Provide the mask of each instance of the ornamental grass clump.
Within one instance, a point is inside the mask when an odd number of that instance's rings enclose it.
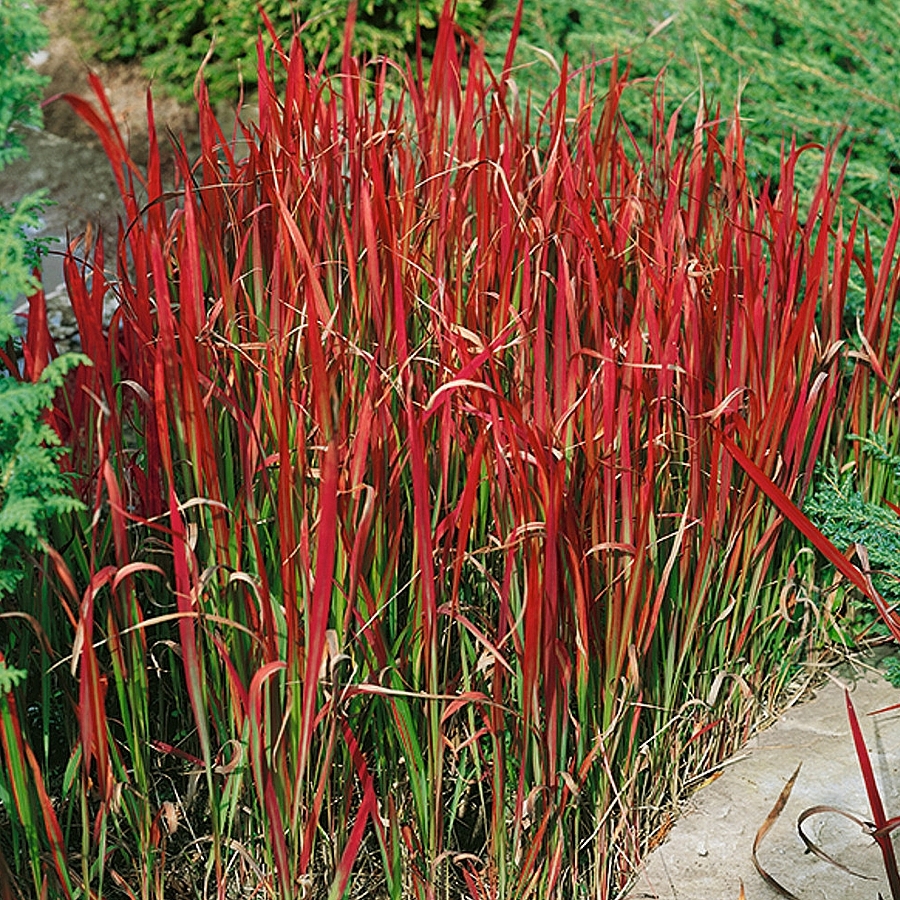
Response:
[[[793,663],[815,645],[807,557],[778,510],[734,461],[735,451],[787,497],[801,499],[817,458],[839,442],[840,332],[855,226],[843,241],[827,152],[811,207],[799,210],[791,180],[801,150],[786,147],[776,190],[755,196],[744,172],[741,124],[698,112],[691,142],[678,147],[660,96],[652,109],[653,153],[640,156],[617,111],[625,82],[614,60],[561,84],[541,114],[518,103],[509,72],[518,25],[501,72],[455,26],[446,7],[427,79],[419,63],[361,62],[346,52],[337,73],[308,66],[298,40],[259,56],[259,110],[226,138],[199,85],[200,158],[177,147],[174,172],[163,175],[148,96],[150,148],[146,172],[133,163],[98,81],[96,106],[68,98],[105,144],[127,210],[115,243],[73,244],[64,268],[83,349],[94,365],[75,371],[51,414],[87,512],[56,532],[40,596],[21,598],[9,663],[30,676],[0,696],[0,798],[10,826],[0,840],[0,888],[55,896],[382,897],[613,897],[624,886],[672,800],[721,761],[793,675]],[[43,745],[30,712],[42,690],[55,712]],[[27,342],[37,357],[47,341],[36,317]],[[120,301],[108,328],[101,315],[109,291]],[[567,119],[567,95],[575,91],[581,114]],[[32,848],[33,872],[20,865],[22,848]]]

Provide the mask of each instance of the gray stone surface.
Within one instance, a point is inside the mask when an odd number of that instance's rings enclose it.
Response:
[[[777,822],[762,841],[758,856],[764,868],[801,900],[876,900],[891,897],[877,844],[854,823],[829,813],[806,821],[805,830],[828,853],[869,880],[853,876],[807,853],[797,833],[797,817],[804,809],[819,805],[836,806],[868,821],[872,818],[850,732],[843,687],[848,687],[860,720],[888,817],[900,814],[900,710],[867,715],[900,701],[900,692],[870,668],[859,667],[831,676],[812,699],[787,711],[774,725],[757,735],[723,768],[721,775],[698,790],[686,803],[667,840],[649,856],[627,900],[738,900],[742,883],[747,900],[769,900],[780,896],[755,870],[751,854],[754,838],[799,762],[803,764],[789,800]]]

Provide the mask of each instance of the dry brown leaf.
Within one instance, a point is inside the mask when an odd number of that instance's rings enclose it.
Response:
[[[872,834],[872,825],[859,817],[833,806],[819,805],[804,810],[797,819],[798,832],[808,851],[825,861],[853,876],[868,880],[876,880],[870,876],[856,872],[836,860],[815,844],[803,830],[803,824],[808,818],[825,813],[835,814],[847,819],[859,826],[864,833]]]
[[[757,832],[753,843],[752,854],[752,859],[755,867],[762,878],[771,888],[790,900],[800,900],[796,896],[783,886],[763,868],[758,859],[758,850],[762,841],[779,817],[787,803],[803,763],[800,762],[782,790],[776,802]]]

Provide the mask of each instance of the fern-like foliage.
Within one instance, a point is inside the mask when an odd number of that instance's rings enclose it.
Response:
[[[62,384],[67,371],[86,359],[80,355],[69,354],[49,363],[37,383],[23,382],[9,374],[0,379],[0,596],[13,590],[26,570],[25,553],[37,548],[49,522],[54,516],[83,508],[82,504],[71,495],[67,478],[59,471],[58,460],[61,452],[56,434],[41,418],[52,403],[55,392]],[[4,324],[0,320],[0,337]]]
[[[81,508],[81,503],[71,496],[67,479],[60,471],[58,462],[61,452],[56,435],[43,419],[68,371],[87,359],[80,355],[68,354],[49,363],[36,383],[20,380],[18,371],[0,371],[0,598],[13,591],[25,572],[29,553],[38,548],[50,521],[54,516]],[[25,198],[11,212],[0,206],[0,343],[10,348],[6,358],[15,359],[20,340],[9,307],[17,298],[39,288],[34,273],[40,260],[40,246],[27,236],[26,229],[40,211],[40,196],[32,195]]]
[[[40,257],[47,239],[40,241],[30,237],[29,233],[40,227],[40,216],[46,204],[46,192],[40,191],[23,196],[11,209],[0,204],[0,298],[14,299],[21,294],[29,294],[40,286],[34,275],[35,270],[40,264]],[[11,326],[7,322],[7,328],[0,330],[0,336],[8,334]]]
[[[52,517],[82,508],[57,464],[61,453],[56,435],[43,419],[68,371],[86,359],[80,355],[65,355],[47,366],[36,383],[21,381],[18,370],[6,372],[0,364],[0,598],[14,590],[26,571],[30,552],[38,548]],[[28,56],[46,43],[47,33],[34,0],[0,0],[0,168],[25,152],[14,126],[40,125],[40,91],[46,81],[28,65]],[[46,198],[41,192],[24,197],[10,209],[0,206],[0,344],[7,348],[5,359],[14,367],[20,341],[9,307],[21,296],[39,289],[37,273],[43,248],[28,232],[36,226]],[[16,684],[12,669],[0,668],[0,692]]]

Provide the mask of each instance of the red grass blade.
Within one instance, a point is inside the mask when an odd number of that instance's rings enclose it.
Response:
[[[854,744],[872,814],[876,832],[874,836],[882,852],[885,869],[891,890],[893,900],[900,900],[900,874],[890,833],[883,831],[888,821],[886,817],[880,792],[877,785],[866,745],[849,691],[845,689],[845,700]]]

